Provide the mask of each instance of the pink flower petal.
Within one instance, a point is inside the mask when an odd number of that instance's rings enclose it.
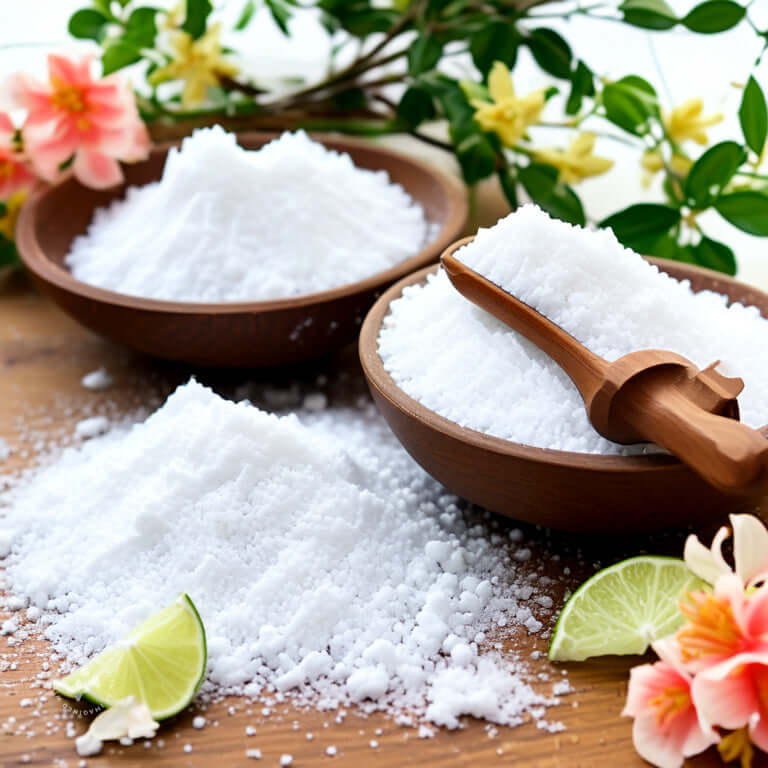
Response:
[[[81,149],[77,153],[72,168],[74,175],[82,184],[97,189],[110,187],[122,183],[124,177],[118,162],[114,159],[106,155]]]
[[[83,77],[82,63],[57,54],[48,54],[48,70],[50,81],[58,81],[65,84],[80,84],[84,78]],[[90,79],[86,71],[86,80]]]

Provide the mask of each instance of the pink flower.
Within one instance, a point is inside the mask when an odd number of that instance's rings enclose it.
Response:
[[[16,130],[8,115],[0,111],[0,201],[7,200],[16,193],[25,191],[35,183],[35,177],[24,160],[14,140]]]
[[[39,175],[52,182],[61,176],[62,166],[70,161],[75,177],[89,187],[102,188],[120,183],[124,179],[118,161],[137,161],[147,156],[149,145],[147,132],[138,114],[132,89],[127,82],[114,74],[97,81],[91,75],[91,55],[75,61],[52,53],[48,58],[49,83],[45,84],[24,73],[18,73],[9,80],[10,99],[18,106],[27,110],[28,114],[22,133],[25,151]]]
[[[705,730],[700,723],[691,695],[692,677],[685,669],[678,655],[674,640],[668,639],[654,643],[653,647],[661,660],[653,664],[646,664],[631,669],[628,695],[623,715],[633,717],[633,742],[636,750],[644,759],[660,768],[678,768],[683,765],[685,758],[699,753],[718,741],[718,735],[710,728]]]
[[[731,575],[718,580],[714,594],[698,601],[695,609],[688,613],[689,623],[676,634],[682,656],[698,669],[691,687],[691,695],[704,728],[715,726],[731,730],[747,727],[751,739],[761,750],[768,751],[768,584],[745,593],[737,576]]]

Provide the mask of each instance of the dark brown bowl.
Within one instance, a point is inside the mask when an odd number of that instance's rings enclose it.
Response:
[[[16,231],[20,256],[40,289],[76,320],[102,335],[152,356],[206,366],[263,367],[297,363],[333,352],[356,338],[364,315],[384,288],[413,271],[437,260],[442,250],[460,234],[467,216],[466,194],[457,181],[421,163],[381,147],[339,137],[316,135],[312,136],[331,149],[348,153],[358,167],[387,171],[393,181],[402,185],[424,208],[430,221],[439,225],[436,237],[428,246],[391,269],[329,291],[274,301],[234,303],[188,303],[138,298],[95,287],[74,279],[63,262],[74,238],[86,231],[95,209],[123,196],[126,186],[146,184],[160,177],[170,144],[155,148],[147,161],[125,167],[126,185],[106,190],[91,190],[71,179],[55,187],[36,190],[22,210]],[[255,150],[279,134],[251,133],[238,136],[240,145]]]
[[[497,438],[461,426],[433,412],[403,392],[386,371],[377,350],[379,330],[393,300],[399,297],[406,286],[423,282],[436,267],[429,267],[404,278],[382,295],[366,317],[358,342],[363,369],[376,405],[406,450],[425,470],[454,493],[495,512],[517,519],[559,529],[605,534],[660,530],[708,523],[729,512],[757,509],[762,502],[761,495],[729,496],[714,489],[674,457],[659,455],[625,457],[577,453],[537,448]],[[694,291],[709,289],[725,294],[732,300],[754,305],[768,318],[768,295],[715,272],[675,262],[651,260],[675,278],[690,280]]]

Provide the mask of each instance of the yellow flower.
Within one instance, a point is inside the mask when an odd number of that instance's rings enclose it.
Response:
[[[653,150],[645,150],[641,159],[641,166],[651,174],[654,174],[664,167],[664,162],[662,154],[658,148]]]
[[[577,183],[586,178],[603,174],[613,166],[613,160],[592,154],[596,138],[594,133],[588,132],[579,133],[566,150],[550,148],[535,150],[534,155],[535,159],[557,168],[561,179],[565,182],[570,184]]]
[[[708,139],[705,129],[722,121],[723,117],[722,113],[702,117],[703,105],[702,99],[691,99],[673,109],[670,115],[665,116],[664,125],[668,136],[677,143],[690,139],[701,145],[707,145]]]
[[[15,227],[19,212],[27,196],[27,191],[21,191],[13,194],[9,199],[5,201],[6,211],[4,216],[0,217],[0,234],[10,240],[14,240],[14,235]]]
[[[721,739],[717,746],[719,752],[723,761],[728,763],[739,760],[741,768],[751,768],[752,762],[754,755],[754,749],[751,743],[747,726],[738,730],[732,732]]]
[[[187,32],[179,30],[172,31],[169,36],[175,57],[169,64],[154,71],[148,78],[150,83],[154,85],[171,80],[181,80],[185,83],[182,95],[183,106],[194,107],[205,101],[208,87],[219,85],[220,77],[232,77],[238,73],[238,68],[222,57],[219,36],[221,24],[215,24],[201,37],[195,41]]]
[[[670,159],[669,164],[669,169],[676,175],[683,178],[686,178],[694,162],[684,155],[677,154],[673,154]]]
[[[488,78],[488,87],[492,102],[473,98],[470,102],[475,109],[475,119],[484,130],[496,133],[505,145],[514,146],[525,134],[528,127],[537,122],[545,102],[544,90],[537,90],[520,99],[516,96],[509,70],[502,62],[494,63]]]

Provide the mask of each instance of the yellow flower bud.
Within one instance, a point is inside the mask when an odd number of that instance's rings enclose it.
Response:
[[[538,149],[534,151],[534,158],[539,161],[553,166],[558,169],[560,178],[567,183],[571,184],[576,183],[586,178],[600,175],[608,171],[613,165],[614,161],[610,159],[593,155],[593,150],[596,138],[594,133],[586,132],[577,135],[568,148],[564,150],[553,148]]]

